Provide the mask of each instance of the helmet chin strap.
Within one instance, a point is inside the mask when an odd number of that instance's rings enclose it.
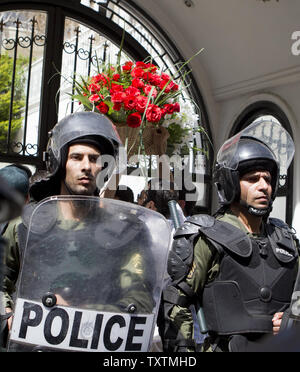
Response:
[[[240,200],[240,205],[241,205],[247,209],[248,213],[254,216],[258,217],[262,217],[271,212],[272,210],[272,203],[270,202],[268,207],[266,208],[256,208],[250,205],[244,201]]]

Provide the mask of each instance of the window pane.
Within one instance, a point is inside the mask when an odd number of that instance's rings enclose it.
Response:
[[[96,32],[88,27],[69,18],[66,17],[64,37],[63,56],[61,76],[61,82],[59,106],[59,119],[81,108],[78,102],[72,102],[70,95],[75,92],[74,79],[75,76],[76,82],[81,82],[81,76],[86,80],[88,76],[96,75],[102,63],[116,63],[119,47],[102,35]],[[123,51],[121,62],[131,59]]]
[[[23,155],[37,155],[39,124],[40,98],[43,64],[43,59],[45,43],[45,29],[47,18],[46,13],[33,11],[16,11],[0,12],[0,153],[17,153]]]

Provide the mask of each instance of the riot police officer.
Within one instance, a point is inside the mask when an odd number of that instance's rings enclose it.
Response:
[[[134,206],[130,203],[96,197],[114,169],[121,144],[112,124],[105,116],[91,112],[74,113],[60,121],[52,130],[46,157],[49,176],[34,183],[31,187],[31,194],[38,202],[25,208],[22,218],[10,224],[5,233],[9,242],[6,264],[9,271],[4,281],[6,292],[6,308],[14,310],[14,319],[8,342],[8,351],[31,351],[39,348],[67,350],[144,351],[148,348],[152,333],[152,329],[159,302],[170,239],[168,239],[169,226],[163,217],[144,208]],[[58,334],[53,329],[53,318],[62,317]],[[17,277],[18,283],[15,305],[11,298]],[[31,318],[34,313],[40,318],[32,328]],[[156,234],[167,237],[162,241],[157,241]],[[115,337],[116,330],[120,329],[119,337]],[[139,337],[139,342],[134,342],[135,337]]]
[[[193,335],[193,322],[188,306],[195,303],[199,311],[201,324],[205,326],[204,332],[208,332],[201,351],[247,351],[265,334],[276,334],[280,327],[282,315],[289,305],[298,269],[298,257],[297,240],[292,230],[281,220],[269,217],[278,189],[280,167],[289,166],[294,154],[294,145],[288,133],[277,123],[266,121],[253,124],[225,142],[218,153],[214,175],[218,192],[220,207],[215,217],[204,215],[193,216],[181,227],[175,233],[173,246],[169,256],[168,270],[173,282],[165,291],[163,295],[164,321],[160,321],[160,329],[165,351],[180,351],[195,350]]]
[[[102,115],[91,112],[79,112],[70,115],[59,121],[50,132],[48,145],[45,157],[47,168],[47,175],[33,183],[30,188],[31,197],[37,202],[52,195],[100,195],[97,186],[97,177],[101,170],[106,169],[107,178],[114,168],[121,144],[120,138],[108,118]],[[24,220],[25,216],[30,216],[30,210],[36,205],[32,203],[24,210],[23,217],[10,222],[3,237],[8,241],[8,246],[6,258],[6,275],[4,281],[5,304],[7,313],[12,313],[13,304],[12,295],[15,291],[15,284],[19,275],[21,251],[20,247],[26,238],[21,238],[21,227],[29,223]],[[101,165],[99,159],[107,156],[105,164]]]

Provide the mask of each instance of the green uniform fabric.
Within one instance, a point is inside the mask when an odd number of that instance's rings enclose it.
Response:
[[[194,256],[191,268],[185,280],[189,287],[191,287],[198,299],[202,299],[202,293],[205,285],[213,281],[219,272],[220,256],[216,249],[208,240],[203,237],[199,237],[194,246]],[[188,345],[194,340],[194,330],[192,314],[190,310],[187,306],[174,305],[169,313],[169,322],[171,323],[173,330],[180,335],[179,339],[189,340],[185,344]],[[209,335],[205,339],[204,343],[202,346],[202,351],[228,351],[228,341],[226,337],[216,339],[216,337]],[[237,217],[229,211],[223,215],[216,218],[222,221],[227,222],[240,229],[250,237],[256,238],[265,236],[263,223],[260,234],[251,234]],[[176,287],[179,295],[187,298],[183,291]],[[183,350],[195,351],[195,347],[183,347]]]

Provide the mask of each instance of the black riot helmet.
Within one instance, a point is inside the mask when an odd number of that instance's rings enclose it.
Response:
[[[46,179],[42,179],[31,186],[30,191],[35,200],[40,200],[48,196],[58,194],[59,180],[63,179],[65,175],[65,167],[67,158],[67,154],[69,146],[76,143],[85,143],[90,144],[96,147],[100,150],[101,155],[111,155],[112,163],[105,165],[109,168],[107,173],[111,173],[116,164],[115,161],[119,154],[122,143],[118,134],[113,124],[105,115],[93,112],[77,112],[67,116],[58,122],[49,133],[49,138],[47,150],[44,154],[47,170],[49,173]]]
[[[229,206],[233,201],[238,201],[248,209],[249,213],[258,216],[263,216],[270,212],[278,190],[279,177],[280,173],[285,174],[294,154],[294,145],[290,136],[279,123],[267,120],[264,120],[254,123],[224,143],[218,153],[214,174],[214,180],[217,188],[220,205],[224,207]],[[254,170],[265,170],[270,171],[272,191],[270,203],[267,208],[259,209],[253,207],[240,200],[240,179],[244,174]]]

